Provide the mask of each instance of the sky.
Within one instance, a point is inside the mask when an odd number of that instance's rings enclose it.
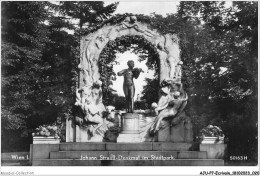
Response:
[[[167,13],[176,13],[177,11],[177,5],[180,3],[177,1],[135,1],[120,1],[116,11],[115,10],[115,14],[131,13],[136,14],[140,14],[149,15],[154,12],[161,15],[166,16]],[[105,5],[112,3],[114,1],[104,1],[105,3]]]
[[[161,15],[166,16],[166,14],[176,13],[177,11],[177,5],[180,3],[177,1],[141,1],[143,2],[137,1],[121,1],[118,6],[117,9],[114,14],[122,14],[127,13],[140,14],[149,15],[154,12]],[[134,79],[136,92],[135,90],[135,95],[134,99],[136,100],[138,94],[141,94],[143,87],[146,83],[144,81],[146,77],[151,78],[153,78],[154,72],[155,71],[148,70],[147,66],[145,65],[146,61],[138,62],[138,56],[134,54],[129,51],[126,51],[128,52],[122,54],[118,54],[116,60],[121,64],[119,65],[114,65],[113,70],[114,68],[115,74],[123,69],[124,69],[128,68],[127,63],[128,60],[134,60],[135,64],[136,67],[144,69],[144,73],[141,73],[138,79]],[[123,89],[123,77],[120,77],[118,75],[116,81],[113,81],[113,85],[112,87],[116,90],[118,94],[124,96]],[[107,5],[112,3],[116,1],[104,1],[106,6]]]
[[[144,0],[134,1],[126,0],[124,1],[119,1],[119,4],[116,11],[115,10],[115,14],[122,14],[127,13],[140,14],[149,15],[154,12],[157,14],[162,14],[160,15],[166,16],[166,14],[176,13],[177,11],[177,4],[178,6],[180,1],[168,0],[169,1],[163,0],[156,0],[158,1],[152,0]],[[232,3],[232,1],[225,1],[226,3],[225,7],[230,7]],[[106,6],[107,5],[118,1],[104,1]]]

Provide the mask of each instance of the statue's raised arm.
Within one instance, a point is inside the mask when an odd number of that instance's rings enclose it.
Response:
[[[124,69],[122,70],[116,74],[119,76],[123,76],[128,70],[129,69]]]

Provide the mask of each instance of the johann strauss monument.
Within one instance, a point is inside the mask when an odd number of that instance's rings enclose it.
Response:
[[[190,142],[193,140],[192,133],[192,126],[190,121],[183,111],[187,103],[188,96],[183,89],[181,81],[181,68],[180,51],[177,36],[172,34],[160,35],[157,31],[149,29],[147,25],[139,22],[135,16],[126,17],[124,21],[116,25],[110,26],[108,25],[86,36],[83,36],[81,42],[81,59],[79,67],[80,71],[80,79],[79,88],[77,91],[77,99],[76,106],[80,107],[82,113],[75,117],[75,122],[76,126],[69,126],[67,140],[69,142],[99,142],[112,140],[113,142],[117,138],[116,142],[134,142],[155,141]],[[148,117],[144,114],[134,113],[134,98],[135,90],[133,78],[137,79],[142,70],[134,67],[134,62],[129,60],[128,65],[130,67],[119,72],[117,76],[124,76],[124,81],[123,88],[127,104],[126,107],[127,113],[119,113],[110,106],[105,107],[102,101],[102,86],[103,82],[100,80],[99,59],[102,51],[109,41],[119,38],[128,35],[137,35],[141,36],[155,46],[159,56],[160,83],[161,89],[158,93],[160,97],[159,101],[154,110],[156,112],[154,118]],[[118,126],[118,134],[114,131]],[[111,138],[112,131],[115,136]],[[108,132],[111,136],[106,137]],[[118,119],[115,123],[115,118]]]
[[[224,145],[202,145],[201,143],[199,148],[193,141],[193,136],[191,120],[184,112],[188,98],[187,94],[184,90],[181,80],[182,74],[182,62],[180,59],[179,41],[177,36],[173,34],[169,34],[163,35],[156,30],[151,29],[148,24],[138,21],[135,16],[129,16],[119,22],[109,23],[91,33],[81,37],[81,44],[80,63],[78,67],[80,71],[76,100],[75,105],[77,112],[73,119],[67,119],[66,124],[66,142],[55,144],[31,144],[31,159],[32,165],[56,165],[61,166],[66,165],[107,166],[130,165],[163,166],[167,165],[171,166],[208,165],[223,165],[224,163],[220,155]],[[115,41],[119,41],[126,36],[139,38],[141,43],[147,42],[152,49],[150,51],[156,53],[160,88],[158,93],[159,101],[152,104],[153,109],[148,111],[140,111],[134,110],[134,103],[133,99],[135,91],[134,79],[138,79],[143,70],[139,68],[135,68],[135,64],[132,60],[128,61],[128,68],[124,68],[116,74],[124,77],[124,82],[122,86],[126,100],[125,111],[121,111],[108,104],[111,100],[104,102],[103,94],[109,88],[113,78],[108,70],[113,71],[113,65],[107,56],[105,60],[103,55],[109,55],[111,51],[106,48]]]

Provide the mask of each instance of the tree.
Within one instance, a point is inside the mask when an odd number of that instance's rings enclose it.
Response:
[[[45,98],[43,101],[48,101],[48,107],[55,107],[55,109],[51,111],[57,113],[55,119],[60,127],[64,125],[66,118],[71,118],[72,114],[72,108],[75,102],[76,85],[78,77],[77,68],[79,57],[79,49],[78,36],[70,34],[63,29],[65,28],[74,29],[73,25],[69,24],[62,18],[53,16],[53,17],[49,19],[49,25],[45,27],[50,31],[50,35],[48,36],[51,42],[48,43],[44,49],[43,52],[42,60],[47,63],[51,64],[51,69],[47,72],[45,72],[46,80],[45,79],[46,86],[44,90],[41,95]],[[30,123],[35,127],[37,123]]]
[[[8,141],[8,136],[4,136],[7,134],[5,130],[15,130],[19,133],[27,128],[26,120],[35,114],[35,110],[34,108],[35,102],[40,101],[41,95],[40,93],[43,81],[45,78],[43,73],[50,69],[50,65],[42,61],[41,59],[45,45],[50,41],[46,36],[49,32],[45,27],[44,20],[50,16],[46,8],[47,2],[2,2],[1,11],[2,9],[2,51],[1,55],[2,59],[2,97],[1,95],[2,105],[1,113],[2,117],[2,134]]]
[[[40,125],[54,123],[58,124],[61,129],[63,125],[62,122],[67,118],[72,116],[72,111],[75,100],[75,96],[77,76],[77,68],[79,57],[79,49],[78,36],[67,33],[67,29],[75,30],[75,27],[63,16],[57,16],[60,6],[47,2],[3,2],[1,7],[2,13],[2,54],[1,52],[2,60],[2,112],[2,150],[28,150],[32,138],[30,132]],[[109,7],[101,8],[103,3],[85,2],[83,4],[91,6],[100,14],[96,15],[105,18],[109,13]],[[18,142],[22,145],[13,145]],[[92,19],[91,23],[95,23]],[[94,9],[89,9],[89,12]]]
[[[9,138],[19,137],[30,137],[30,132],[40,125],[48,123],[54,123],[61,114],[65,112],[72,103],[75,87],[73,70],[76,66],[76,48],[78,44],[75,37],[62,30],[64,27],[71,28],[73,27],[67,23],[62,19],[58,17],[54,17],[50,10],[53,5],[46,2],[3,2],[2,5],[2,98],[2,133],[4,148],[8,148]],[[29,141],[26,145],[21,145],[28,147]],[[24,138],[22,142],[27,140]],[[30,141],[31,138],[26,138]]]
[[[103,1],[61,1],[60,4],[60,10],[63,14],[68,16],[72,18],[73,19],[77,19],[79,20],[79,24],[80,29],[82,29],[84,24],[86,24],[89,28],[93,25],[101,22],[108,19],[115,10],[116,10],[118,3],[113,3],[109,5],[105,6]]]
[[[158,93],[160,88],[159,86],[159,82],[158,75],[155,79],[145,78],[146,84],[147,85],[143,86],[143,90],[142,93],[143,95],[141,99],[146,101],[145,102],[148,104],[149,107],[151,107],[151,104],[155,102],[157,103],[159,99],[159,97]]]
[[[195,57],[191,57],[194,61],[194,66],[191,73],[187,76],[193,80],[192,92],[194,96],[190,107],[196,104],[201,104],[194,113],[198,114],[201,108],[200,107],[208,106],[208,109],[215,109],[217,119],[210,116],[208,113],[208,118],[206,123],[216,123],[224,128],[226,135],[229,139],[228,147],[232,149],[230,155],[242,154],[250,156],[248,160],[253,161],[257,161],[255,153],[257,153],[256,139],[257,133],[257,87],[257,34],[257,23],[258,19],[257,8],[257,2],[233,2],[232,6],[228,8],[224,7],[225,2],[218,2],[213,1],[209,2],[180,2],[178,15],[187,21],[200,21],[205,24],[196,26],[202,30],[192,34],[201,38],[201,43],[195,43],[200,48],[207,46]],[[188,47],[187,53],[191,53],[194,47]],[[248,140],[252,145],[248,147]],[[189,56],[195,56],[192,54]]]
[[[257,151],[257,87],[257,30],[257,2],[234,2],[232,7],[226,7],[225,2],[207,1],[200,2],[182,1],[179,6],[177,14],[169,14],[165,18],[160,15],[155,14],[151,15],[150,24],[163,34],[168,33],[174,33],[178,35],[180,39],[181,59],[184,62],[183,67],[183,76],[182,80],[185,89],[189,94],[188,104],[185,110],[187,114],[191,117],[194,127],[194,134],[196,135],[200,129],[209,124],[218,125],[224,129],[226,136],[229,140],[228,145],[232,152],[230,155],[240,154],[242,153],[248,156],[250,161],[257,161],[256,155]],[[156,88],[151,83],[144,91]],[[250,141],[251,145],[249,147],[246,141]]]
[[[48,12],[44,8],[46,3],[42,2],[15,2],[17,3],[9,2],[3,2],[2,5],[2,76],[2,112],[3,122],[6,122],[5,127],[12,129],[19,129],[23,127],[24,123],[22,119],[27,117],[30,114],[32,102],[31,100],[37,97],[32,90],[41,88],[40,80],[42,80],[41,73],[49,69],[49,65],[42,62],[41,58],[43,49],[45,45],[49,40],[45,37],[48,32],[44,27],[44,19],[48,16]],[[11,121],[4,121],[8,119]]]
[[[112,106],[114,106],[116,110],[125,110],[126,108],[126,100],[124,96],[114,95],[113,98]]]

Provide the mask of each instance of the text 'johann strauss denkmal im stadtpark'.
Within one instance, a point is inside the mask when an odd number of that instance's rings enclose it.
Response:
[[[81,155],[80,160],[173,160],[177,159],[175,157],[171,155],[166,157],[166,156],[161,155],[157,156],[156,155],[144,156],[131,156],[115,155],[110,155],[109,157],[107,156],[101,155],[98,157],[92,157],[85,155],[86,156]]]

